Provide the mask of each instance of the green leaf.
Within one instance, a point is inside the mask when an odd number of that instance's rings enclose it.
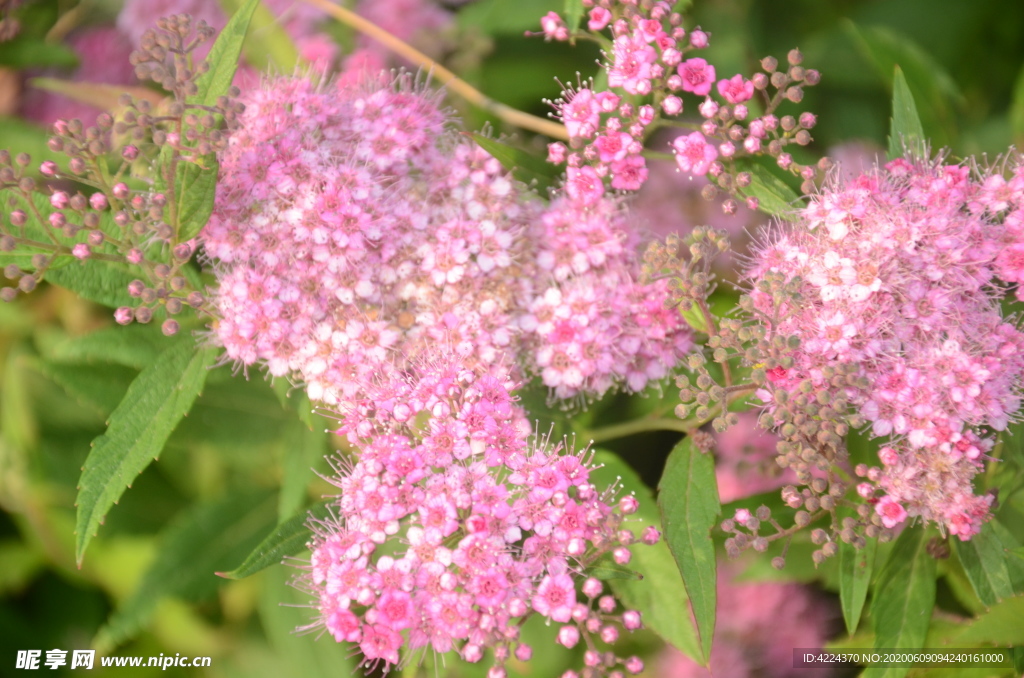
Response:
[[[924,646],[936,595],[936,562],[926,549],[928,533],[920,527],[907,527],[901,534],[881,571],[873,590],[871,612],[875,634],[875,648],[916,650]],[[865,678],[901,678],[909,672],[909,667],[871,667],[864,672]]]
[[[968,647],[976,644],[1014,646],[1024,645],[1024,615],[1024,596],[1016,596],[1004,600],[991,607],[988,611],[979,616],[958,634],[953,639],[954,646]]]
[[[1011,556],[1012,550],[1021,547],[1017,541],[995,517],[983,525],[980,533],[975,535],[969,541],[953,540],[955,549],[963,567],[978,597],[984,605],[991,606],[1002,600],[1024,592],[1024,563]]]
[[[123,306],[133,306],[135,302],[127,290],[129,284],[138,277],[129,272],[126,265],[119,265],[92,259],[81,261],[75,261],[64,267],[47,271],[45,277],[47,281],[75,292],[85,299],[112,308]]]
[[[680,310],[681,315],[690,327],[696,331],[708,334],[708,327],[704,316],[700,309],[696,304],[692,304],[688,310]]]
[[[39,428],[37,418],[32,406],[32,397],[29,390],[29,384],[26,378],[30,359],[26,343],[17,343],[9,351],[2,372],[2,397],[0,397],[0,440],[12,446],[18,451],[25,453],[35,448],[39,441]],[[8,473],[13,460],[4,457],[8,456],[0,449],[0,459],[4,464],[4,472]]]
[[[247,0],[233,15],[214,43],[206,59],[211,68],[197,79],[197,94],[190,98],[189,103],[213,107],[219,97],[225,95],[230,87],[236,71],[249,24],[256,9],[260,4],[259,0]]]
[[[162,450],[167,439],[183,416],[187,413],[202,388],[208,372],[218,353],[217,349],[204,349],[197,352],[193,338],[185,336],[159,356],[157,361],[146,367],[132,383],[124,399],[111,415],[107,431],[93,442],[81,475],[77,500],[76,547],[76,561],[81,564],[87,544],[96,533],[106,513],[132,482]]]
[[[763,165],[755,163],[749,166],[748,170],[751,175],[751,182],[744,190],[747,195],[757,198],[759,202],[759,209],[765,213],[783,218],[789,218],[800,206],[800,197],[788,186]]]
[[[254,13],[260,5],[259,0],[247,0],[233,15],[214,43],[206,59],[211,69],[197,78],[197,93],[188,99],[191,105],[214,106],[218,98],[226,94],[232,83],[248,28]],[[181,161],[176,168],[175,177],[177,212],[178,239],[182,241],[191,239],[199,233],[208,220],[213,208],[218,170],[218,165],[214,154],[202,157],[201,163]],[[170,146],[161,155],[163,162],[169,161]]]
[[[962,104],[965,100],[955,81],[929,53],[907,36],[882,26],[858,26],[848,21],[847,28],[855,43],[874,66],[887,85],[894,84],[892,79],[896,66],[900,68],[915,97],[923,128],[929,136],[921,135],[922,140],[931,137],[937,147],[951,144],[958,131],[957,123],[950,102]],[[897,143],[897,156],[903,156],[902,145]]]
[[[36,369],[62,387],[69,395],[80,403],[92,408],[104,417],[110,414],[124,398],[127,389],[137,374],[136,370],[119,365],[90,365],[56,364],[43,361],[35,361]]]
[[[253,14],[245,44],[246,61],[258,70],[265,72],[269,70],[278,73],[292,73],[300,63],[298,51],[294,42],[284,27],[281,20],[270,10],[265,2],[261,2]],[[227,15],[233,15],[242,3],[241,0],[220,0],[221,5]]]
[[[864,549],[857,549],[850,544],[840,542],[839,551],[840,600],[846,629],[851,636],[856,632],[866,598],[873,570],[877,540],[878,539],[868,539]]]
[[[176,172],[176,190],[179,196],[178,207],[178,239],[182,241],[189,240],[197,235],[207,223],[213,210],[219,166],[215,154],[210,154],[202,158],[202,164],[184,161],[179,163]]]
[[[309,526],[310,519],[327,520],[331,517],[331,507],[337,500],[329,499],[313,505],[307,509],[274,528],[245,558],[243,562],[231,571],[217,572],[218,576],[228,579],[243,579],[273,565],[280,564],[284,558],[299,553],[305,548],[312,536]]]
[[[659,486],[658,502],[662,515],[666,541],[680,569],[696,622],[705,664],[710,656],[715,623],[716,601],[716,566],[714,546],[710,532],[717,522],[720,509],[713,455],[695,449],[690,437],[685,437],[670,453]]]
[[[60,362],[96,363],[94,362],[113,363],[130,367],[140,370],[156,361],[160,354],[175,343],[175,339],[166,337],[155,324],[133,324],[125,327],[118,326],[101,329],[80,337],[69,338],[55,345],[48,356],[50,360]]]
[[[328,451],[328,435],[322,425],[315,430],[297,418],[287,425],[284,436],[285,453],[283,478],[279,498],[278,514],[281,521],[295,514],[307,501],[306,490],[313,475],[311,471]]]
[[[72,68],[78,65],[79,59],[74,50],[67,46],[58,42],[47,41],[41,38],[25,35],[19,35],[13,39],[0,43],[0,65],[16,69],[20,69],[32,67],[55,67]],[[93,121],[82,121],[88,125]]]
[[[1016,80],[1013,91],[1009,115],[1014,144],[1019,148],[1024,147],[1024,68],[1022,68]]]
[[[224,582],[215,576],[215,572],[250,550],[274,519],[274,504],[272,494],[264,490],[232,491],[219,499],[194,506],[165,530],[154,562],[144,575],[138,587],[111,617],[92,645],[99,647],[111,647],[134,635],[147,621],[161,599],[166,596],[178,596],[193,600],[201,599],[213,593]]]
[[[609,585],[625,606],[640,611],[646,626],[687,655],[700,661],[701,650],[686,602],[685,590],[680,573],[664,539],[652,546],[639,544],[632,548],[633,555],[629,567],[643,575],[643,579],[609,579]],[[635,471],[616,455],[603,449],[595,452],[595,462],[601,466],[590,473],[590,481],[600,489],[618,483],[624,493],[633,492],[639,501],[639,510],[626,525],[638,536],[649,526],[660,526],[660,515],[652,491],[645,486]],[[666,604],[665,592],[671,592],[672,604]]]
[[[582,0],[564,0],[563,15],[566,25],[571,33],[575,32],[580,25],[580,22],[584,14],[584,9]]]
[[[894,74],[893,89],[893,111],[888,148],[888,154],[890,159],[903,156],[906,149],[912,152],[915,157],[925,157],[925,137],[924,132],[913,96],[900,67],[896,65]]]
[[[548,188],[553,182],[554,166],[537,157],[504,142],[486,136],[477,132],[466,133],[483,149],[502,164],[505,169],[510,171],[517,180],[527,184],[535,182],[539,189]]]

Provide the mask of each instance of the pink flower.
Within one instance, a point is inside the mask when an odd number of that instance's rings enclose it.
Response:
[[[570,197],[584,205],[590,205],[595,203],[601,198],[605,191],[604,184],[594,168],[589,166],[578,168],[569,167],[566,172],[566,192]]]
[[[558,622],[568,622],[572,615],[572,609],[576,602],[575,590],[572,578],[567,573],[558,575],[548,575],[542,580],[532,600],[532,608],[542,615]]]
[[[546,40],[550,40],[563,41],[568,40],[569,32],[562,19],[557,13],[552,11],[541,18],[540,23]]]
[[[710,65],[702,58],[694,57],[683,62],[677,67],[677,71],[682,80],[682,90],[701,96],[706,96],[710,91],[715,79],[715,71],[714,66]]]
[[[610,23],[612,16],[610,10],[602,7],[595,7],[588,13],[588,28],[592,31],[601,31]]]
[[[559,113],[568,134],[570,138],[589,138],[593,136],[599,124],[599,117],[600,109],[592,91],[584,88],[570,95],[569,99],[560,107]]]
[[[1016,243],[1010,245],[1001,251],[996,258],[995,262],[997,275],[1003,280],[1007,282],[1011,282],[1024,283],[1024,243]]]
[[[754,87],[752,82],[745,79],[742,75],[738,74],[731,78],[718,81],[717,86],[720,95],[730,103],[735,104],[740,104],[752,98],[754,91]]]
[[[881,518],[884,526],[888,528],[893,528],[904,521],[908,515],[906,510],[897,502],[888,496],[881,498],[875,506],[875,511]]]
[[[706,174],[710,168],[710,164],[718,158],[718,152],[714,145],[707,142],[703,134],[699,132],[694,132],[688,135],[678,137],[672,141],[678,167],[682,170],[698,176]]]

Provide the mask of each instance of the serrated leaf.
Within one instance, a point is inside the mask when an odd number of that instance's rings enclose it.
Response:
[[[243,579],[273,565],[280,564],[284,558],[301,552],[306,546],[312,535],[308,524],[310,519],[325,520],[330,516],[330,508],[337,500],[331,499],[317,503],[274,528],[245,558],[243,562],[231,571],[217,572],[218,576],[228,579]]]
[[[71,396],[82,404],[92,408],[102,416],[109,415],[123,399],[130,384],[137,375],[137,370],[119,365],[89,365],[57,364],[36,360],[35,365],[39,372],[52,380],[59,385]]]
[[[87,544],[96,533],[106,513],[138,475],[160,454],[168,438],[183,416],[188,412],[203,386],[210,366],[216,358],[217,350],[210,348],[197,351],[192,337],[183,337],[160,356],[157,361],[145,367],[129,388],[124,399],[111,415],[107,431],[94,441],[81,475],[77,500],[76,545],[76,561],[81,564]]]
[[[873,571],[878,539],[867,539],[865,547],[860,549],[844,542],[839,543],[839,586],[840,600],[844,621],[848,634],[852,636],[856,631],[861,617]],[[847,510],[840,515],[853,515],[853,511]]]
[[[535,183],[540,190],[549,187],[553,180],[554,166],[547,163],[542,159],[532,155],[507,143],[491,138],[479,133],[466,133],[484,150],[500,162],[505,169],[510,171],[517,180],[527,184]]]
[[[148,569],[134,593],[119,607],[99,634],[94,646],[111,647],[134,635],[145,624],[162,597],[175,596],[196,600],[212,594],[223,582],[215,576],[215,572],[251,549],[274,519],[274,502],[271,492],[263,490],[244,490],[229,493],[219,499],[192,507],[164,531],[154,564]]]
[[[879,574],[872,593],[871,615],[874,627],[876,649],[918,650],[924,646],[936,596],[936,560],[925,550],[929,535],[920,527],[907,527],[900,535]],[[865,678],[901,678],[909,672],[909,666],[899,667],[869,667],[864,674]]]
[[[158,356],[174,344],[175,340],[162,334],[157,325],[132,324],[128,326],[104,328],[80,337],[69,338],[55,345],[48,356],[50,360],[59,362],[110,363],[127,366],[140,370],[156,361]]]
[[[137,278],[129,272],[126,265],[119,265],[103,261],[88,259],[80,262],[73,261],[68,266],[46,272],[45,279],[49,282],[73,291],[85,299],[112,308],[124,306],[133,306],[135,302],[128,292],[128,285]]]
[[[278,510],[279,520],[283,521],[297,512],[307,501],[306,492],[314,469],[328,451],[328,436],[322,425],[319,429],[311,428],[298,418],[287,425],[284,436],[285,454],[282,485],[280,490]]]
[[[640,611],[645,625],[685,654],[700,662],[701,650],[686,602],[685,588],[680,573],[664,539],[652,546],[638,545],[632,549],[633,554],[630,567],[643,575],[643,580],[627,579],[611,579],[608,584],[626,607]],[[618,482],[623,494],[633,492],[639,501],[639,508],[627,525],[638,537],[647,526],[660,526],[661,519],[653,493],[621,458],[610,452],[599,449],[595,454],[595,462],[601,466],[590,473],[590,481],[600,489]],[[666,592],[671,592],[671,604],[666,604]]]
[[[260,5],[259,0],[248,0],[234,13],[215,41],[206,59],[211,68],[196,80],[197,93],[189,99],[189,103],[213,107],[218,97],[225,95],[230,87],[236,71],[249,24],[256,9]]]
[[[976,644],[1012,646],[1024,646],[1024,596],[1016,596],[999,602],[986,612],[980,615],[953,638],[957,646],[968,647]]]
[[[925,137],[924,132],[913,96],[900,67],[896,65],[894,73],[892,113],[891,126],[888,148],[888,154],[890,159],[904,156],[905,149],[910,151],[916,157],[925,157]]]
[[[716,566],[714,546],[710,532],[715,525],[720,512],[720,505],[712,455],[695,449],[688,435],[670,452],[659,486],[658,502],[661,512],[666,541],[679,567],[694,615],[705,664],[709,661],[715,624],[716,602]]]
[[[981,602],[987,606],[993,606],[999,601],[1024,592],[1024,563],[1011,557],[1012,550],[1021,547],[1016,540],[995,517],[983,525],[980,533],[975,535],[968,541],[954,540],[954,547],[966,574]]]
[[[176,191],[180,197],[178,206],[179,240],[189,240],[198,235],[213,212],[219,164],[214,153],[203,157],[200,164],[183,161],[178,164],[176,172]]]
[[[759,200],[759,209],[765,213],[783,218],[790,218],[793,213],[802,206],[800,202],[800,197],[787,185],[766,168],[759,164],[755,163],[750,165],[748,170],[751,176],[751,183],[744,189],[745,193]]]

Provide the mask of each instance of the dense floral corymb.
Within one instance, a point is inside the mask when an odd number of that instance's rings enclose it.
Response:
[[[762,72],[721,78],[714,65],[699,55],[710,45],[710,34],[698,27],[687,29],[672,3],[658,0],[583,0],[587,13],[586,30],[574,31],[553,11],[540,20],[545,38],[566,41],[582,33],[605,47],[600,64],[607,77],[605,87],[589,81],[566,89],[553,106],[566,128],[570,144],[554,143],[549,148],[549,161],[567,165],[567,175],[586,178],[591,194],[598,197],[607,184],[614,190],[637,191],[650,176],[643,150],[650,135],[664,124],[690,129],[690,133],[678,137],[671,147],[678,168],[692,177],[711,176],[715,186],[745,198],[756,209],[757,199],[743,193],[751,178],[734,164],[737,159],[759,155],[770,155],[781,169],[800,175],[809,191],[817,169],[796,163],[786,149],[789,144],[807,145],[817,118],[811,113],[778,116],[777,109],[785,102],[801,102],[804,88],[819,83],[818,72],[804,67],[798,49],[790,52],[786,69],[781,71],[775,58],[761,60]],[[684,110],[685,98],[693,98],[701,122],[677,119]],[[722,206],[727,213],[733,213],[739,204],[729,198]]]
[[[613,494],[589,482],[592,465],[587,450],[572,451],[543,437],[530,437],[528,424],[509,390],[514,386],[499,370],[489,374],[465,368],[465,361],[448,353],[432,362],[383,369],[367,388],[365,398],[346,411],[340,431],[356,451],[355,460],[339,462],[332,480],[341,490],[332,519],[316,523],[310,571],[300,584],[316,595],[319,616],[314,626],[324,626],[338,641],[357,643],[368,665],[400,663],[400,652],[428,648],[437,653],[458,652],[465,660],[477,663],[490,648],[495,664],[488,676],[504,676],[504,663],[512,656],[526,662],[534,650],[519,638],[520,624],[535,613],[561,626],[557,641],[570,648],[585,639],[588,648],[583,661],[601,676],[620,666],[633,674],[643,668],[639,659],[622,660],[595,649],[597,642],[614,643],[621,627],[634,631],[641,624],[638,612],[620,610],[597,579],[585,577],[585,570],[607,554],[618,564],[628,564],[635,537],[623,520],[638,507],[632,495],[614,503]],[[657,542],[658,532],[651,527],[642,537],[647,544]]]
[[[866,480],[857,490],[873,505],[882,525],[890,528],[915,515],[935,522],[963,540],[978,532],[994,498],[974,495],[971,482],[992,445],[988,430],[1003,430],[1018,413],[1024,365],[1024,335],[1001,314],[1000,302],[1020,273],[1015,253],[1024,239],[1024,170],[1017,161],[1009,179],[998,173],[973,171],[971,167],[899,158],[848,183],[832,183],[812,199],[795,226],[771,232],[749,272],[757,312],[782,336],[797,335],[800,340],[791,369],[772,369],[764,396],[772,413],[785,409],[779,391],[795,391],[799,382],[810,383],[812,391],[845,398],[856,413],[870,424],[873,434],[890,438],[880,454],[882,468],[858,468]],[[763,283],[774,275],[801,282],[801,301],[788,303],[769,293]],[[838,383],[828,374],[839,365],[856,367]]]
[[[396,355],[412,361],[444,340],[483,369],[512,357],[524,376],[538,375],[557,397],[596,396],[617,385],[636,391],[665,376],[691,346],[691,335],[677,313],[666,310],[667,283],[635,283],[637,264],[619,201],[580,192],[572,180],[547,206],[479,147],[454,132],[435,95],[404,77],[380,76],[359,87],[318,84],[303,78],[277,78],[248,93],[241,128],[220,158],[221,176],[214,213],[202,237],[218,275],[216,336],[232,359],[247,365],[265,361],[272,375],[301,379],[314,400],[336,403],[354,398],[378,367]]]

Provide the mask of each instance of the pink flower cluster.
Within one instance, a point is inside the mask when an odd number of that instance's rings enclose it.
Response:
[[[213,331],[231,359],[247,365],[265,361],[273,376],[293,376],[304,382],[313,400],[335,403],[354,398],[381,365],[392,359],[414,360],[444,341],[483,368],[509,358],[521,366],[524,376],[537,375],[560,397],[595,396],[620,383],[634,391],[667,374],[691,346],[691,336],[681,318],[663,307],[669,291],[663,282],[644,286],[632,280],[638,263],[623,235],[624,210],[612,199],[585,201],[564,195],[547,208],[485,152],[448,128],[449,121],[434,96],[400,76],[397,84],[379,79],[358,88],[318,85],[306,79],[275,79],[248,94],[241,127],[220,159],[221,175],[214,213],[202,236],[207,254],[217,262],[218,286],[214,301],[220,317]]]
[[[598,34],[610,28],[612,43],[601,64],[607,73],[607,90],[597,90],[593,85],[570,88],[553,104],[570,137],[569,146],[559,143],[549,145],[549,160],[555,164],[567,163],[569,173],[577,172],[594,181],[595,193],[607,180],[612,189],[635,191],[647,180],[648,170],[642,152],[646,138],[663,118],[675,118],[684,111],[683,94],[705,98],[698,110],[705,122],[674,141],[673,150],[678,168],[692,176],[721,176],[724,163],[738,157],[769,152],[785,170],[797,169],[782,148],[791,137],[801,143],[810,142],[808,130],[816,123],[813,115],[805,114],[785,126],[773,112],[784,99],[799,101],[802,96],[800,84],[817,84],[818,72],[799,69],[790,74],[760,73],[749,79],[740,74],[718,81],[715,67],[703,58],[690,55],[709,46],[709,34],[697,28],[688,31],[682,27],[683,17],[666,1],[587,0],[582,4],[589,9],[587,29]],[[561,17],[552,11],[541,20],[546,39],[567,40],[572,36]],[[770,84],[781,90],[774,99],[764,98],[765,114],[752,119],[748,104],[757,90],[766,90]],[[804,179],[814,178],[814,168],[808,168]],[[792,61],[799,64],[799,53],[793,52]],[[793,89],[784,89],[792,82],[798,83]],[[638,96],[647,102],[637,105]],[[796,139],[798,128],[804,135]],[[710,97],[716,91],[719,101]]]
[[[338,641],[357,643],[369,667],[383,661],[385,669],[401,662],[400,649],[428,648],[438,653],[457,652],[465,661],[478,662],[489,647],[495,663],[488,676],[503,678],[507,659],[529,660],[534,650],[519,638],[520,624],[533,613],[561,625],[557,641],[568,648],[586,640],[585,663],[595,675],[605,675],[619,667],[636,674],[644,667],[639,658],[621,659],[596,650],[596,642],[615,643],[621,627],[635,631],[641,624],[637,611],[616,612],[616,603],[597,579],[585,577],[585,570],[607,554],[618,564],[628,564],[635,537],[622,521],[638,507],[631,495],[614,504],[611,490],[601,491],[589,482],[588,452],[567,450],[543,437],[530,440],[523,415],[510,393],[513,385],[495,370],[490,374],[464,368],[464,360],[448,353],[430,362],[383,368],[359,402],[346,412],[340,430],[357,452],[354,460],[340,463],[332,480],[341,490],[333,518],[316,523],[309,574],[300,582],[317,596],[318,621]],[[642,540],[653,545],[660,535],[649,527]]]
[[[773,389],[787,389],[808,377],[822,390],[832,389],[821,370],[841,363],[857,365],[866,387],[847,387],[844,394],[877,435],[892,439],[881,453],[882,469],[861,469],[871,482],[857,488],[876,508],[886,527],[893,527],[910,515],[936,522],[964,540],[979,531],[993,498],[974,496],[971,481],[991,445],[984,428],[1003,430],[1018,411],[1024,362],[1024,335],[1001,315],[999,303],[1007,288],[997,283],[1017,281],[1022,265],[1013,255],[1024,241],[1024,170],[1018,161],[1009,180],[995,172],[974,172],[967,166],[897,159],[846,184],[834,183],[813,198],[794,228],[778,229],[757,255],[749,275],[756,285],[752,296],[760,311],[778,319],[777,332],[802,339],[793,368],[769,373],[771,388],[762,393],[771,406]],[[803,302],[776,310],[770,295],[755,288],[758,280],[772,270],[803,281]]]
[[[518,325],[525,331],[525,344],[543,381],[561,399],[581,394],[603,394],[623,379],[628,390],[638,392],[649,383],[665,377],[692,347],[692,337],[675,309],[666,305],[671,293],[665,280],[640,285],[632,279],[636,269],[635,244],[627,238],[626,215],[617,202],[605,197],[590,206],[568,197],[559,197],[542,213],[535,235],[537,244],[536,262],[539,286]]]

